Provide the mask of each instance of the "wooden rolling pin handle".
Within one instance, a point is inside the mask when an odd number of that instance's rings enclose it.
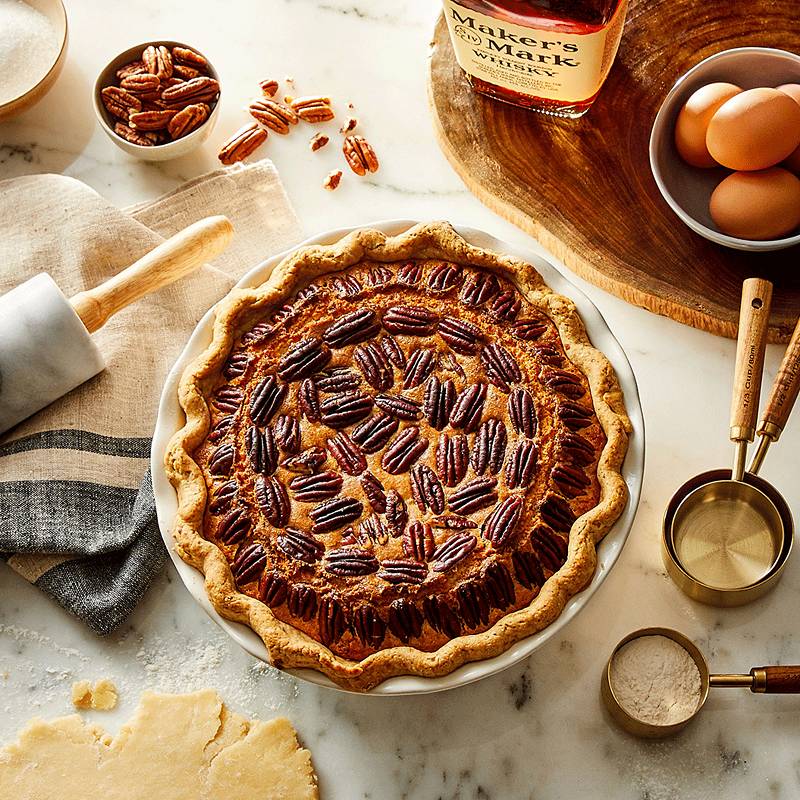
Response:
[[[770,666],[754,668],[750,671],[753,678],[752,691],[758,693],[785,693],[789,694],[800,693],[800,665]]]
[[[759,429],[759,433],[766,433],[774,442],[778,439],[783,430],[800,391],[800,320],[799,318],[775,379]]]
[[[76,295],[69,300],[90,334],[104,325],[111,316],[140,298],[189,274],[225,249],[233,234],[233,227],[225,216],[215,216],[199,220],[168,239],[127,268],[99,286]]]
[[[730,438],[734,441],[753,441],[755,433],[772,295],[772,284],[766,280],[751,278],[744,281],[740,311],[730,426]]]

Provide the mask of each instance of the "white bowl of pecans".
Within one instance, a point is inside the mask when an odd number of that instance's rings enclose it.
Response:
[[[201,52],[180,42],[160,41],[137,45],[118,55],[102,70],[95,84],[93,98],[94,109],[103,130],[120,149],[137,158],[154,161],[166,160],[185,155],[203,143],[211,133],[218,113],[220,92],[218,73]]]

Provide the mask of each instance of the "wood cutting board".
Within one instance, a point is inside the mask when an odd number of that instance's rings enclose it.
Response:
[[[627,23],[615,65],[593,108],[581,120],[564,120],[542,116],[480,96],[471,89],[456,62],[443,16],[436,25],[429,68],[429,100],[442,150],[467,186],[482,202],[530,234],[580,276],[634,304],[718,335],[735,338],[742,280],[756,275],[775,282],[769,341],[787,342],[800,312],[800,247],[764,254],[748,254],[713,245],[684,226],[660,196],[649,167],[648,145],[651,126],[662,100],[679,76],[708,55],[736,46],[757,45],[800,50],[800,14],[797,0],[631,0]]]

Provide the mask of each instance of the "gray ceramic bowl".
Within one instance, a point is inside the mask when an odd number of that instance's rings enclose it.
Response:
[[[750,252],[766,252],[790,247],[800,243],[800,231],[781,239],[761,241],[742,239],[723,234],[714,225],[709,212],[709,199],[714,189],[730,171],[722,169],[701,169],[690,166],[681,159],[674,145],[674,128],[678,113],[691,94],[702,86],[714,82],[730,82],[747,89],[763,86],[772,87],[786,83],[800,83],[800,55],[780,50],[758,47],[742,47],[721,52],[704,59],[678,80],[667,95],[655,119],[650,139],[649,152],[651,169],[660,192],[677,216],[691,229],[708,240],[727,247]]]
[[[218,116],[221,98],[221,92],[207,120],[201,126],[184,137],[155,146],[142,146],[131,143],[114,132],[114,125],[117,120],[107,111],[101,100],[101,91],[105,86],[117,85],[116,72],[120,67],[139,59],[144,49],[152,43],[162,44],[170,48],[176,46],[190,49],[205,57],[208,62],[208,74],[219,82],[219,75],[210,60],[197,48],[181,42],[165,40],[155,40],[134,46],[121,53],[108,63],[99,75],[95,83],[93,93],[93,106],[102,129],[119,148],[133,157],[150,161],[162,161],[183,156],[194,150],[206,140],[212,131]]]

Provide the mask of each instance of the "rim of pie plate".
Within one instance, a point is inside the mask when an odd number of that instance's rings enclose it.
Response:
[[[618,558],[630,532],[638,506],[643,478],[645,446],[644,423],[635,376],[625,353],[598,310],[587,296],[545,259],[531,251],[500,240],[480,230],[451,223],[458,234],[472,245],[514,257],[532,264],[552,290],[570,298],[575,304],[593,345],[607,357],[614,369],[624,394],[626,408],[632,427],[622,473],[630,497],[622,514],[597,547],[597,567],[588,586],[570,598],[559,617],[546,628],[514,644],[498,656],[465,664],[444,676],[432,678],[404,675],[389,678],[367,692],[352,693],[384,696],[432,693],[465,685],[505,670],[527,657],[560,631],[583,608],[605,579]],[[267,649],[255,631],[245,625],[225,619],[213,607],[207,595],[202,573],[182,560],[175,550],[172,529],[178,509],[176,492],[168,480],[163,464],[169,439],[184,425],[184,416],[178,400],[178,384],[185,367],[211,342],[214,316],[213,307],[202,318],[166,379],[160,402],[151,451],[151,470],[159,527],[171,559],[187,589],[209,616],[238,644],[256,658],[270,664]],[[393,237],[419,223],[413,220],[391,219],[327,231],[304,241],[264,261],[246,273],[235,286],[239,288],[256,287],[265,281],[274,267],[290,253],[305,246],[332,244],[353,231],[371,228]],[[336,684],[321,672],[308,669],[284,669],[287,673],[318,685],[343,691],[353,692]]]

